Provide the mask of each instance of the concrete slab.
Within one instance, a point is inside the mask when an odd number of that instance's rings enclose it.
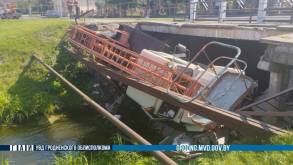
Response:
[[[244,26],[240,24],[232,24],[211,22],[199,23],[198,22],[192,23],[188,23],[184,22],[182,23],[160,22],[140,22],[136,25],[144,31],[164,33],[184,35],[193,36],[207,37],[220,38],[232,39],[247,40],[254,40],[258,41],[263,38],[271,36],[285,34],[290,32],[290,28],[286,28],[286,30],[282,30],[282,28],[278,29],[278,25],[267,26],[269,25],[261,26],[262,25],[254,26],[250,26],[246,25]],[[293,27],[292,30],[293,33]]]
[[[293,33],[288,33],[290,34],[286,34],[280,35],[272,36],[260,39],[262,40],[260,41],[264,43],[275,44],[293,44]]]
[[[280,25],[276,28],[279,30],[286,31],[291,31],[292,33],[293,29],[293,25]]]

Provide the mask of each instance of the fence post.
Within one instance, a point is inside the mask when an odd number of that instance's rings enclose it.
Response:
[[[252,23],[253,11],[251,9],[249,12],[249,23]]]
[[[293,22],[293,8],[292,6],[291,11],[290,24],[292,24]]]
[[[219,12],[219,22],[223,22],[226,17],[227,2],[226,0],[222,0],[220,1]]]
[[[173,22],[177,21],[176,20],[176,17],[177,7],[176,4],[173,8]]]
[[[266,11],[268,0],[259,0],[258,14],[257,17],[257,23],[263,23],[264,20],[266,16]]]
[[[197,8],[198,0],[190,0],[189,3],[190,11],[189,12],[189,16],[190,22],[195,20],[196,18],[196,12]]]

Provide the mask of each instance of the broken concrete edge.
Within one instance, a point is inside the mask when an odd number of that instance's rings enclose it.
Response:
[[[268,30],[273,30],[282,31],[293,32],[293,25],[292,27],[288,25],[276,25],[272,24],[268,25],[264,24],[263,25],[255,24],[234,24],[228,23],[230,24],[212,22],[202,23],[196,23],[198,22],[190,23],[186,22],[182,23],[174,22],[173,23],[167,22],[137,22],[137,25],[141,26],[142,25],[149,25],[166,26],[177,27],[181,28],[185,27],[196,28],[210,28],[215,29],[213,28],[230,29],[234,29],[253,30],[257,30],[261,31]]]
[[[286,34],[277,35],[266,37],[261,39],[260,42],[268,44],[279,45],[284,44],[284,46],[288,46],[292,47],[293,43],[293,33],[288,33]]]
[[[262,58],[259,63],[259,67],[260,69],[264,69],[268,71],[277,71],[279,70],[277,69],[282,67],[274,64],[279,64],[287,66],[293,66],[293,33],[288,33],[290,34],[286,34],[274,36],[263,38],[259,42],[264,43],[268,45],[268,46]],[[271,63],[269,65],[265,63]],[[266,62],[264,63],[261,62],[264,61]]]
[[[277,30],[284,31],[293,32],[293,25],[279,25],[278,27],[277,25]]]
[[[174,23],[164,23],[144,22],[137,23],[137,27],[143,31],[155,32],[162,33],[183,35],[194,36],[204,37],[221,38],[231,39],[244,40],[253,40],[258,41],[265,37],[283,34],[289,32],[285,31],[279,31],[275,28],[253,27],[248,27],[230,24],[200,24],[186,23],[182,24]]]

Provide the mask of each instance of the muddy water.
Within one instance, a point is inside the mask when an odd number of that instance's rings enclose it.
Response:
[[[34,121],[17,126],[0,126],[0,144],[111,144],[111,138],[108,137],[114,136],[115,129],[105,121],[101,119],[96,121],[97,117],[87,113],[82,113],[69,116],[57,116],[50,117],[48,121]],[[8,160],[10,164],[50,164],[54,160],[55,156],[65,154],[65,152],[2,152],[0,155],[0,159]]]

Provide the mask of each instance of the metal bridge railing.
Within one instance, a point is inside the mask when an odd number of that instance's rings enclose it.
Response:
[[[247,68],[246,62],[243,61],[238,59],[241,53],[241,52],[240,48],[235,46],[219,42],[213,41],[212,41],[203,46],[199,51],[189,62],[183,70],[178,74],[176,76],[173,80],[173,81],[167,90],[167,93],[171,96],[175,98],[180,102],[182,103],[186,103],[191,102],[200,97],[204,95],[202,94],[205,93],[207,89],[209,89],[216,81],[220,79],[221,75],[222,77],[226,71],[234,64],[237,68],[239,72],[239,78],[243,75],[243,71]],[[193,82],[194,82],[198,83],[199,81],[208,71],[210,69],[215,73],[215,77],[210,81],[206,84],[201,84],[203,85],[201,89],[199,89],[197,93],[193,95],[194,91],[193,86],[198,85],[196,84],[192,84],[186,92],[188,92],[184,94],[191,96],[192,98],[188,100],[184,100],[171,93],[171,89],[175,84],[178,80],[179,81],[184,74],[192,63],[197,59],[198,59],[200,55],[204,55],[208,60],[210,62],[204,72],[201,73]],[[218,57],[211,61],[207,53],[206,54],[206,49],[213,45],[215,45],[235,50],[235,54],[233,58],[225,57],[227,56],[222,56]],[[229,60],[228,64],[224,66],[224,68],[218,73],[215,68],[215,63],[222,59]],[[245,68],[241,69],[240,69],[238,62],[243,63]]]
[[[242,8],[240,9],[227,9],[225,10],[226,14],[226,17],[222,20],[225,21],[243,21],[251,23],[254,21],[257,21],[258,9],[259,8]],[[264,11],[266,12],[266,16],[264,21],[279,22],[287,22],[291,24],[293,23],[293,8],[266,8]],[[219,16],[219,10],[217,9],[207,9],[209,10],[200,9],[195,12],[196,17],[193,21],[202,20],[200,21],[207,20],[211,20],[215,21],[220,19]]]
[[[247,21],[251,23],[254,21],[257,21],[257,16],[259,12],[265,12],[266,16],[265,21],[275,21],[280,22],[280,21],[293,23],[293,7],[268,7],[262,10],[258,8],[254,7],[247,7],[242,0],[236,2],[242,5],[235,6],[232,8],[227,7],[227,9],[221,11],[219,6],[211,5],[206,6],[204,1],[200,1],[196,3],[192,4],[188,3],[177,3],[166,5],[150,5],[135,3],[121,3],[103,6],[104,7],[97,7],[94,14],[90,17],[101,18],[120,18],[137,17],[143,18],[147,17],[156,18],[172,18],[176,21],[189,19],[191,21],[203,20],[238,21]],[[281,19],[273,18],[271,16],[277,16],[282,17]],[[221,12],[223,17],[223,11],[224,13],[224,18],[219,18]],[[193,10],[192,7],[196,7]],[[195,17],[191,16],[195,14]]]

